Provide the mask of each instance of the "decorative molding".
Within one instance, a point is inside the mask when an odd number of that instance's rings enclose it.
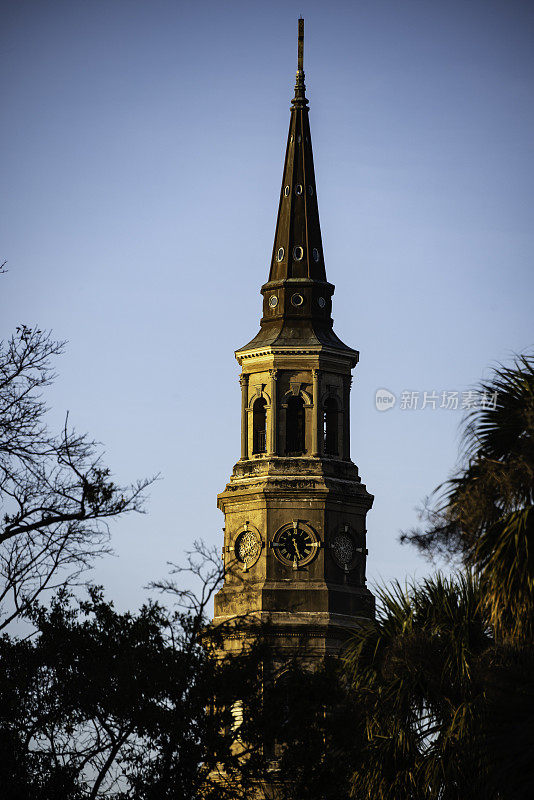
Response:
[[[275,479],[269,478],[238,485],[232,484],[227,484],[225,491],[243,491],[258,486],[289,489],[310,489],[323,488],[317,480],[309,479],[292,478],[282,479]]]
[[[294,396],[295,397],[301,396],[304,401],[306,406],[312,406],[313,402],[312,398],[310,394],[306,389],[308,385],[307,383],[294,381],[290,381],[290,389],[284,393],[284,397],[287,398]],[[282,407],[287,408],[287,402],[283,404],[282,403]]]
[[[359,358],[359,352],[351,349],[345,350],[341,350],[318,343],[316,346],[306,348],[296,347],[268,347],[244,352],[236,351],[236,358],[249,359],[275,355],[318,355],[322,354],[334,356],[339,359],[352,361]]]
[[[271,398],[269,394],[265,391],[266,387],[266,384],[255,384],[249,393],[248,406],[248,411],[251,412],[254,404],[257,399],[264,399],[268,407],[271,403]]]

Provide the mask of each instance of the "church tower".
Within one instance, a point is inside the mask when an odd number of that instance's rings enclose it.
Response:
[[[215,624],[246,614],[271,624],[279,648],[290,653],[304,644],[314,658],[335,653],[351,631],[374,614],[374,597],[366,587],[366,514],[374,500],[362,483],[350,454],[350,408],[351,372],[358,361],[358,352],[344,344],[333,331],[332,308],[333,285],[327,281],[321,235],[303,64],[304,19],[298,19],[298,62],[274,241],[268,280],[261,288],[263,313],[258,334],[235,354],[241,369],[241,456],[224,491],[217,498],[225,519],[223,557],[228,569],[223,587],[215,597]]]

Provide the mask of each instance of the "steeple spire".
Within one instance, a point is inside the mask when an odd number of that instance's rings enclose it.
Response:
[[[304,19],[298,19],[297,69],[294,96],[291,102],[289,127],[276,227],[268,281],[261,289],[264,299],[260,333],[242,351],[261,343],[290,345],[297,344],[324,345],[350,351],[332,331],[331,301],[335,286],[327,282],[321,234],[309,120],[308,100],[305,95],[305,76],[303,66],[304,38]]]
[[[317,201],[309,119],[308,101],[305,95],[303,60],[304,34],[304,21],[301,17],[298,21],[298,66],[296,75],[295,92],[291,107],[290,122],[272,261],[269,280],[284,278],[310,278],[326,281]]]

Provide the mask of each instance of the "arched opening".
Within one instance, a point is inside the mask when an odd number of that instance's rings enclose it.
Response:
[[[261,453],[266,452],[266,401],[262,397],[255,400],[253,407],[253,453]]]
[[[302,398],[294,396],[288,399],[286,414],[286,454],[293,454],[303,453],[305,450],[305,415],[304,402]]]
[[[330,397],[324,402],[323,421],[324,453],[330,455],[338,455],[338,405],[335,399]]]

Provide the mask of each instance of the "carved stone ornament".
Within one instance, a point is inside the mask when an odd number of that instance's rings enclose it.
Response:
[[[290,380],[290,393],[294,396],[299,396],[301,392],[305,389],[306,385],[305,383],[299,382],[294,381]]]
[[[346,572],[350,572],[356,567],[362,556],[363,552],[363,548],[357,545],[355,536],[351,530],[349,525],[345,525],[344,528],[336,533],[330,545],[330,550],[333,558],[337,565]]]
[[[252,525],[247,521],[238,531],[234,541],[233,549],[237,563],[244,572],[248,571],[258,560],[261,554],[263,547],[263,542],[260,533],[256,527]]]

